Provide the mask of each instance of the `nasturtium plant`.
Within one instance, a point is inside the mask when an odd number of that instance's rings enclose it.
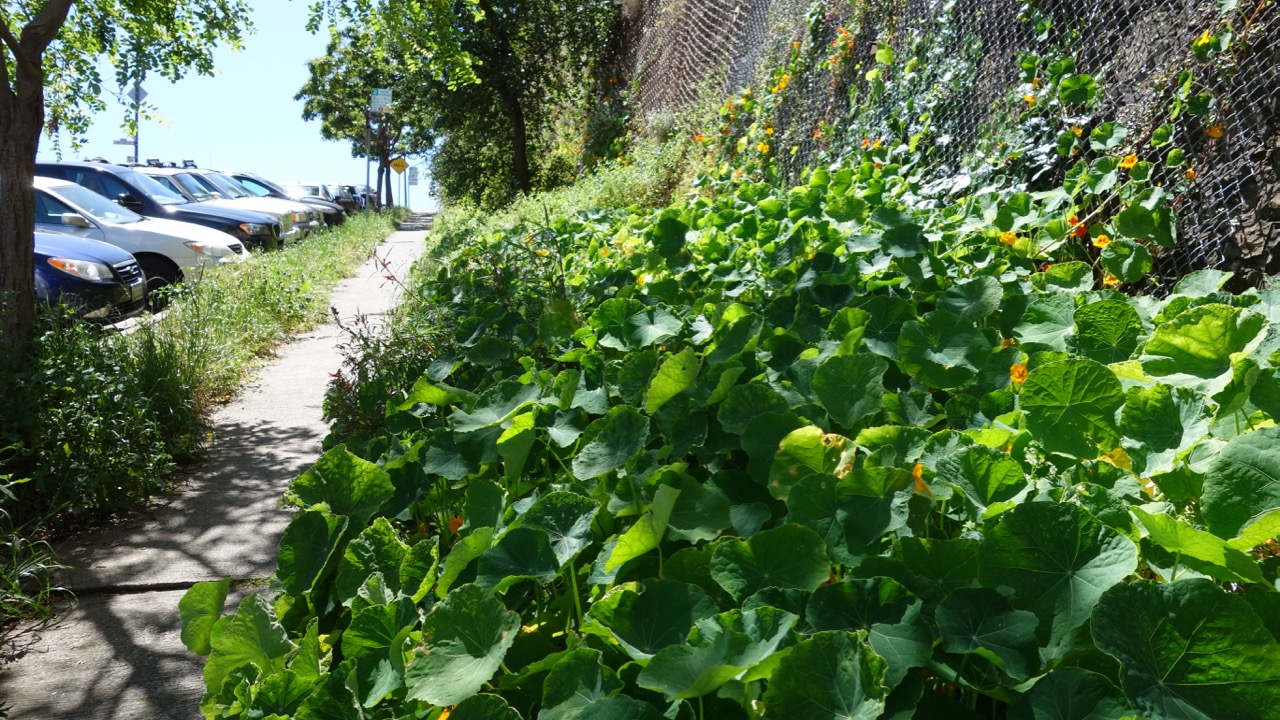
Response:
[[[473,216],[451,207],[436,220],[429,264],[409,282],[415,300],[396,318],[421,345],[362,357],[347,387],[375,412],[336,426],[325,454],[284,492],[297,513],[284,534],[272,586],[223,614],[227,583],[196,585],[181,603],[186,645],[206,657],[206,717],[483,718],[742,720],[970,717],[1051,720],[1278,718],[1280,644],[1280,293],[1226,290],[1229,273],[1200,270],[1169,286],[1168,250],[1178,244],[1175,208],[1193,177],[1163,166],[1146,142],[1173,149],[1204,130],[1186,118],[1198,89],[1194,76],[1176,77],[1167,129],[1125,128],[1106,114],[1112,88],[1049,43],[1059,28],[1030,6],[1025,21],[1044,47],[1021,57],[1007,122],[965,142],[964,160],[943,142],[944,106],[975,79],[960,24],[949,24],[945,53],[908,27],[876,46],[877,66],[854,74],[867,90],[850,95],[847,123],[823,123],[813,143],[831,150],[810,172],[792,167],[789,89],[853,69],[856,29],[829,29],[826,12],[811,13],[812,39],[834,34],[838,45],[802,41],[764,87],[736,93],[695,147],[715,157],[689,193],[661,205]]]

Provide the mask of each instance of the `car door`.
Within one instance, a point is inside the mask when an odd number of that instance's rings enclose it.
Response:
[[[40,230],[106,242],[106,233],[91,219],[86,217],[59,200],[38,189],[35,192],[35,215],[36,229]],[[81,227],[65,224],[62,217],[67,214],[74,215],[83,219],[88,223],[89,227]]]

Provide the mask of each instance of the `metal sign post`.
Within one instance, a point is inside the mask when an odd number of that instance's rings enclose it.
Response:
[[[372,190],[370,178],[370,164],[372,157],[371,145],[372,123],[372,114],[389,114],[392,100],[392,90],[382,88],[373,88],[371,91],[369,105],[366,115],[366,187]],[[380,176],[382,170],[380,166]]]
[[[133,156],[135,159],[141,157],[139,150],[140,122],[140,105],[144,101],[148,94],[141,86],[139,82],[135,82],[134,86],[128,95],[132,101],[134,112],[134,119],[135,123],[134,134],[132,141],[133,149]]]

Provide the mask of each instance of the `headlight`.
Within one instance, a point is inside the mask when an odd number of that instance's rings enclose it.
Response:
[[[294,223],[299,223],[306,222],[307,218],[305,213],[297,212],[292,212],[291,216]]]
[[[257,223],[243,223],[238,226],[242,231],[251,236],[264,235],[272,235],[272,229],[270,225]]]
[[[234,254],[229,247],[223,244],[205,243],[194,241],[185,241],[183,244],[196,253],[202,254],[212,258],[221,258],[230,256]]]
[[[107,265],[101,263],[77,259],[59,258],[51,258],[46,262],[53,267],[72,276],[96,282],[111,282],[113,278],[111,270]]]

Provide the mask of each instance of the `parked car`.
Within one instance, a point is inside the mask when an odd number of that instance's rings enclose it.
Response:
[[[260,204],[249,204],[227,197],[213,185],[196,174],[192,168],[141,166],[136,166],[138,171],[163,185],[173,192],[178,193],[192,202],[201,205],[233,209],[246,209],[272,216],[280,225],[281,231],[279,236],[282,242],[287,243],[300,239],[304,232],[296,224],[294,213],[289,209],[277,207],[270,209]]]
[[[313,196],[294,197],[284,187],[253,173],[238,171],[223,171],[224,175],[236,180],[250,192],[261,197],[270,197],[298,201],[304,203],[321,212],[325,223],[330,226],[342,224],[347,216],[347,212],[341,205]]]
[[[37,177],[35,181],[35,222],[38,230],[68,234],[108,243],[132,253],[146,274],[150,289],[195,278],[206,267],[217,264],[238,262],[248,258],[248,253],[243,244],[225,233],[187,222],[144,217],[82,186],[65,180]]]
[[[323,226],[322,214],[310,206],[297,200],[289,198],[279,198],[259,196],[251,191],[238,181],[221,172],[209,169],[191,168],[190,172],[196,179],[205,183],[207,187],[211,187],[228,199],[241,200],[246,206],[257,207],[273,212],[278,211],[291,213],[294,221],[294,227],[300,230],[304,235]]]
[[[326,188],[330,194],[334,197],[334,201],[340,205],[350,213],[358,212],[363,209],[363,204],[351,193],[350,186],[346,186],[335,184],[327,184]]]
[[[190,222],[230,234],[251,249],[267,249],[277,246],[282,232],[280,224],[273,216],[239,207],[227,208],[192,203],[182,195],[172,192],[149,177],[130,168],[104,163],[90,162],[38,163],[35,168],[37,175],[72,181],[112,200],[133,212],[149,217]]]
[[[286,183],[282,186],[290,196],[295,198],[314,197],[330,202],[337,202],[335,197],[329,191],[326,185],[315,183]]]
[[[345,186],[360,203],[363,208],[375,210],[380,209],[381,205],[380,199],[373,189],[366,185],[349,185]]]
[[[93,240],[54,233],[36,232],[34,238],[35,268],[35,292],[38,300],[51,305],[61,304],[73,308],[79,316],[96,321],[116,322],[138,314],[147,306],[147,286],[144,272],[133,256],[118,247]]]

